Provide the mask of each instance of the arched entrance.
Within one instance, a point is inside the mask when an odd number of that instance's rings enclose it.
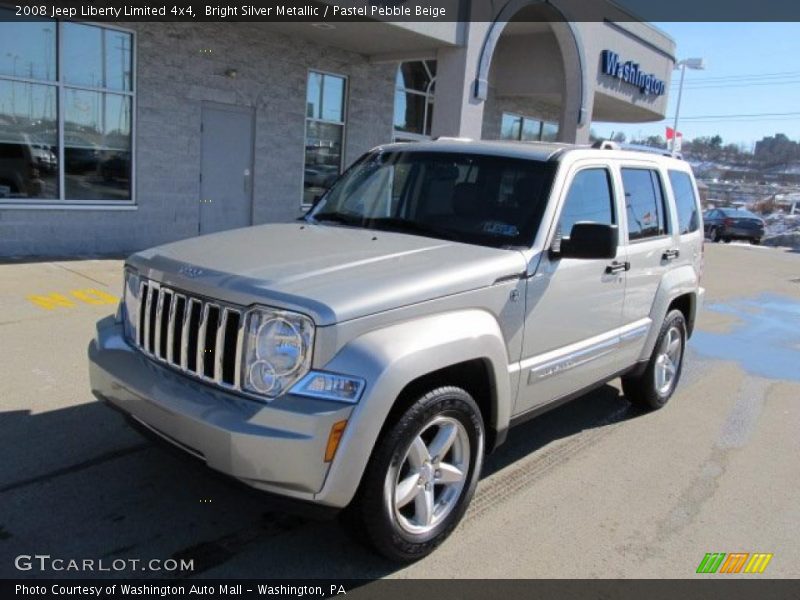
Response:
[[[510,0],[501,10],[487,32],[478,62],[473,92],[474,100],[484,102],[483,137],[488,139],[510,137],[519,129],[518,139],[555,139],[566,142],[582,142],[587,140],[591,101],[591,86],[587,84],[583,45],[576,25],[568,21],[563,13],[551,3],[540,0]]]

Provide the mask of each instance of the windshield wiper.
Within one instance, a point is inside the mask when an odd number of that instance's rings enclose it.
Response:
[[[410,233],[451,240],[457,239],[452,232],[414,221],[399,218],[385,217],[387,218],[370,219],[368,222],[368,228],[405,233]]]
[[[364,221],[362,217],[336,212],[323,212],[317,215],[309,215],[308,219],[312,222],[326,221],[348,225],[354,225],[363,226]]]

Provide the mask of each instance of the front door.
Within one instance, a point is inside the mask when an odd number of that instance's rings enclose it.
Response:
[[[520,414],[593,384],[616,370],[616,359],[625,293],[624,248],[619,245],[616,259],[584,259],[562,258],[545,252],[535,273],[528,281],[526,296],[526,317],[518,396],[515,413]],[[553,235],[567,238],[575,222],[619,223],[619,210],[612,173],[606,166],[580,162],[568,175],[566,191]]]
[[[202,112],[200,205],[199,234],[205,234],[250,225],[252,221],[253,117],[252,109],[230,105],[212,104],[203,104]]]

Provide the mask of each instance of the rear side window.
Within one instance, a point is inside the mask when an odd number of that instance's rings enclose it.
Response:
[[[622,168],[622,176],[625,198],[629,235],[631,241],[661,236],[667,234],[668,230],[663,190],[659,173],[655,170],[635,168]]]
[[[678,230],[679,234],[686,234],[699,230],[699,214],[697,201],[691,179],[688,173],[671,170],[668,173],[674,196],[678,221]]]
[[[562,237],[569,238],[574,223],[581,222],[589,222],[613,225],[615,220],[609,173],[606,169],[598,168],[590,168],[578,172],[573,179],[564,206],[559,223],[559,227]]]

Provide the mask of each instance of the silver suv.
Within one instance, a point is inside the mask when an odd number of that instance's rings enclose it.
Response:
[[[134,254],[125,265],[125,294],[117,315],[100,322],[89,352],[92,392],[150,432],[203,460],[208,466],[262,490],[342,510],[344,520],[381,553],[396,560],[415,560],[434,550],[458,525],[474,493],[485,454],[504,442],[508,428],[620,375],[627,399],[653,410],[667,403],[680,379],[684,349],[702,301],[703,230],[695,181],[686,162],[657,154],[623,150],[608,144],[592,146],[449,140],[377,147],[348,169],[301,222],[251,227],[178,242]]]

